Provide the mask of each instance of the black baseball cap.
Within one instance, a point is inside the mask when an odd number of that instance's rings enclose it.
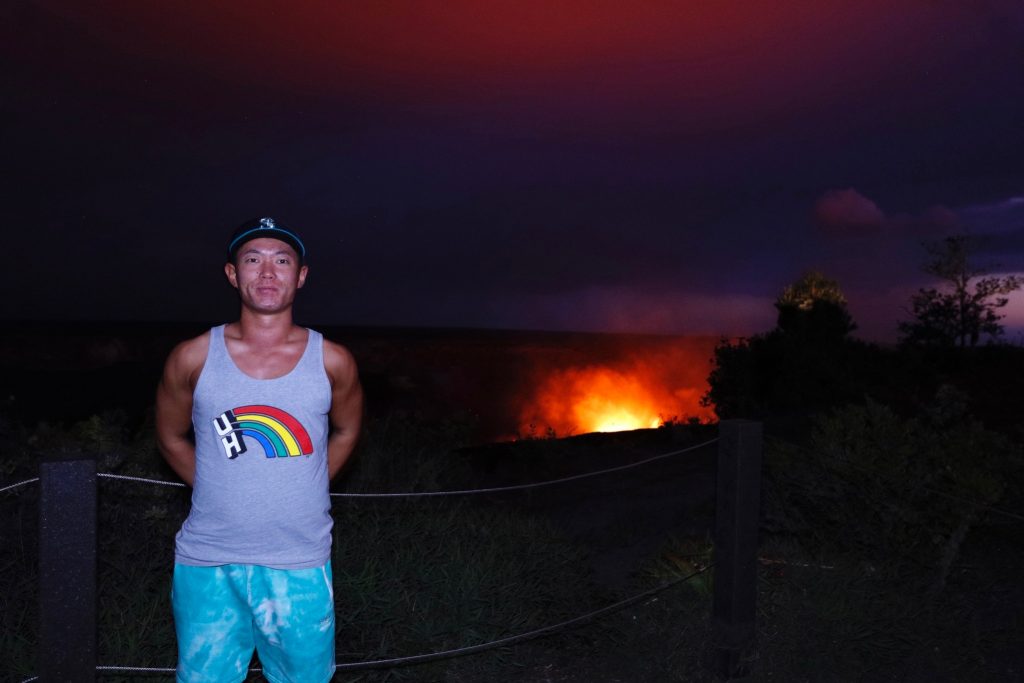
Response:
[[[227,249],[228,261],[234,261],[236,255],[241,246],[251,240],[263,237],[277,239],[287,243],[295,249],[301,263],[305,261],[306,251],[303,241],[294,230],[280,226],[273,218],[267,217],[249,220],[241,224],[233,233]]]

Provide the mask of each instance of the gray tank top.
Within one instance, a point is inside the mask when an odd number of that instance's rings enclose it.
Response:
[[[208,354],[194,392],[192,417],[196,444],[196,468],[191,510],[176,537],[175,561],[184,565],[209,566],[231,563],[256,564],[279,569],[311,568],[323,565],[330,557],[332,524],[326,454],[331,388],[324,366],[322,335],[310,329],[306,350],[290,373],[276,379],[255,379],[240,371],[228,353],[221,326],[212,328]]]

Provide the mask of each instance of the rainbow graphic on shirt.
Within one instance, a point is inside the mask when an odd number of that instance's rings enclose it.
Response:
[[[248,405],[226,411],[214,419],[213,423],[228,459],[233,459],[248,450],[246,438],[254,439],[261,445],[267,458],[286,457],[312,454],[314,449],[310,437],[299,421],[283,410],[268,405]]]

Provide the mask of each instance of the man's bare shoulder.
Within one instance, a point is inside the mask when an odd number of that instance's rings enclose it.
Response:
[[[358,372],[355,360],[350,351],[342,345],[324,338],[323,349],[324,366],[333,383],[338,381],[351,382],[358,376]]]
[[[171,351],[165,365],[165,377],[169,376],[181,380],[187,379],[194,380],[205,363],[209,348],[211,335],[209,330],[198,336],[180,343]]]

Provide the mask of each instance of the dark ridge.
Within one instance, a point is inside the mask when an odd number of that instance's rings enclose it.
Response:
[[[514,435],[518,429],[516,401],[536,379],[537,369],[614,360],[627,348],[641,352],[671,345],[710,347],[710,337],[678,337],[659,335],[459,328],[316,326],[325,336],[347,346],[357,358],[370,416],[400,411],[424,419],[447,419],[454,416],[477,423],[483,440]],[[211,327],[206,322],[102,321],[6,321],[0,324],[0,406],[6,414],[29,421],[72,422],[109,410],[125,411],[132,420],[144,421],[151,407],[164,360],[176,344]]]

